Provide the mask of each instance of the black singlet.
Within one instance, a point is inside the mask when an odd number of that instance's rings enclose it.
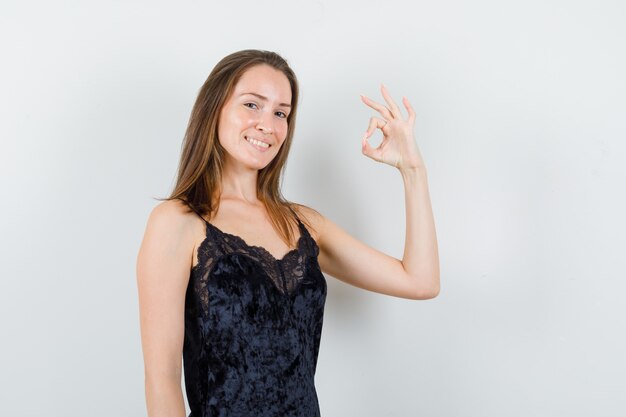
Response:
[[[206,237],[198,248],[198,263],[192,267],[185,302],[185,328],[183,352],[184,375],[187,398],[191,411],[189,417],[310,417],[321,416],[314,380],[323,322],[327,283],[317,261],[319,248],[307,229],[294,212],[301,233],[297,246],[278,260],[263,247],[249,245],[240,237],[222,231],[196,213],[205,221]]]

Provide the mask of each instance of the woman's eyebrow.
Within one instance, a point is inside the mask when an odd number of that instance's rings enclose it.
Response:
[[[264,96],[257,93],[252,92],[248,92],[246,93],[242,93],[241,96],[248,94],[253,95],[263,100],[268,100],[267,97]],[[279,106],[290,107],[291,107],[291,105],[286,103],[280,103]]]

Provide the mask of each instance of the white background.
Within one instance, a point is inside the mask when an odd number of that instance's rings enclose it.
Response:
[[[411,301],[357,289],[327,275],[329,288],[316,381],[322,416],[465,416],[624,416],[626,412],[626,319],[625,294],[626,170],[626,7],[622,1],[329,1],[158,2],[154,1],[1,2],[0,11],[0,176],[2,195],[0,270],[0,416],[146,416],[135,269],[136,256],[150,210],[172,190],[184,130],[197,92],[215,64],[227,53],[249,48],[274,50],[286,58],[298,76],[302,93],[294,142],[282,187],[286,198],[314,207],[366,243],[399,259],[403,257],[405,225],[403,182],[397,170],[361,155],[360,140],[374,111],[359,101],[360,93],[384,103],[378,86],[384,82],[398,103],[405,94],[417,110],[416,137],[427,167],[441,260],[441,294],[433,300]]]

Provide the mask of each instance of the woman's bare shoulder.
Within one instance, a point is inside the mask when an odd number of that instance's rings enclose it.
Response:
[[[156,220],[163,221],[180,225],[187,223],[194,213],[190,211],[187,205],[180,200],[175,199],[163,201],[155,206],[150,214],[150,218],[154,218]]]
[[[173,236],[193,240],[198,230],[204,230],[198,227],[198,223],[203,222],[194,212],[190,210],[186,204],[179,200],[175,199],[163,201],[156,205],[152,210],[149,216],[148,223],[148,228],[158,231],[158,235]]]
[[[311,207],[298,203],[294,203],[294,208],[299,217],[302,219],[305,224],[310,225],[311,230],[311,234],[317,242],[323,229],[325,218],[322,213],[315,209]]]

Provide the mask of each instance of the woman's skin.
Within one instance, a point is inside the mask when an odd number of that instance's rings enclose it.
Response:
[[[308,219],[315,228],[310,231],[319,248],[318,262],[323,272],[354,286],[378,293],[416,300],[433,298],[439,294],[439,264],[436,234],[427,181],[427,173],[413,134],[415,114],[408,100],[402,98],[409,117],[405,119],[384,86],[380,89],[387,106],[363,96],[362,102],[380,114],[371,118],[362,140],[362,153],[374,160],[391,165],[399,170],[405,187],[406,229],[405,250],[401,260],[374,249],[349,234],[331,220],[304,207],[298,214]],[[205,226],[195,213],[188,213],[181,202],[174,200],[158,204],[150,214],[137,260],[137,275],[142,341],[145,369],[146,398],[149,417],[186,417],[181,387],[185,294],[191,269],[197,259],[197,248],[205,238]],[[221,111],[218,134],[220,142],[228,153],[223,173],[222,191],[219,208],[211,223],[223,231],[240,236],[248,245],[263,246],[278,260],[290,250],[272,227],[266,212],[255,194],[258,170],[268,165],[278,152],[287,134],[287,119],[291,97],[290,84],[283,73],[267,65],[253,66],[245,72]],[[377,128],[382,130],[383,140],[377,148],[371,147],[367,141]],[[269,148],[261,151],[247,141],[245,137],[252,137],[270,144]],[[294,235],[299,237],[299,230],[294,229]]]

